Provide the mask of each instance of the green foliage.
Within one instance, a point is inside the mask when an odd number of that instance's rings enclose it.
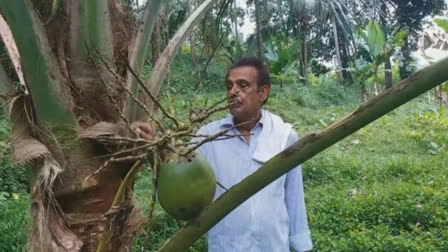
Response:
[[[446,193],[447,181],[446,167],[447,137],[448,118],[447,111],[419,98],[381,118],[303,164],[303,171],[307,209],[313,242],[316,251],[446,251],[448,247],[448,197]],[[323,129],[357,107],[360,95],[356,86],[345,88],[329,77],[319,77],[311,76],[309,85],[292,84],[284,87],[273,86],[271,95],[267,104],[268,109],[280,115],[288,122],[292,123],[300,136]],[[11,193],[6,201],[0,199],[0,233],[5,234],[0,237],[0,251],[18,251],[25,250],[29,225],[28,209],[29,201],[22,193],[16,201]],[[152,235],[149,239],[149,226],[147,221],[134,240],[133,251],[155,251],[179,228],[175,220],[168,216],[157,203],[153,219]],[[136,202],[147,217],[153,189],[151,182],[152,174],[148,169],[140,174],[134,189]],[[224,93],[197,92],[195,104],[202,104],[207,97],[211,102],[220,98]],[[174,109],[180,114],[188,110],[187,100],[191,97],[179,95],[174,101]],[[206,251],[206,238],[202,237],[189,251]],[[438,145],[439,151],[432,152],[432,142]]]
[[[0,117],[0,193],[4,193],[5,196],[10,197],[12,193],[25,192],[27,188],[28,182],[28,174],[26,171],[25,167],[12,165],[10,161],[10,151],[9,146],[7,142],[9,137],[9,125],[2,114]]]
[[[378,65],[384,62],[384,58],[387,56],[392,56],[396,49],[402,47],[409,32],[406,30],[399,30],[394,33],[387,41],[385,35],[385,34],[380,25],[376,22],[369,21],[368,25],[364,29],[358,28],[357,35],[363,40],[360,44],[368,53],[371,58],[370,61],[374,61]]]
[[[300,44],[298,40],[288,41],[282,41],[285,39],[277,38],[272,36],[269,43],[265,43],[264,47],[266,52],[265,57],[269,63],[269,69],[271,74],[279,74],[284,71],[287,66],[293,63],[293,61],[297,59],[297,52],[299,48]]]
[[[27,242],[29,223],[28,208],[30,203],[25,193],[28,185],[28,175],[25,167],[12,165],[10,159],[10,151],[7,142],[9,135],[9,125],[2,114],[0,117],[0,234],[0,251],[26,251],[25,247]]]
[[[446,138],[442,135],[436,133],[438,132],[442,132],[448,128],[448,120],[445,109],[442,107],[438,109],[431,108],[431,110],[422,112],[420,113],[411,120],[406,122],[407,128],[403,129],[403,134],[413,139],[422,145],[422,147],[426,147],[430,154],[435,155],[442,153],[447,150],[446,144],[447,144]],[[428,126],[426,125],[431,125],[434,126],[427,130],[421,130]]]
[[[74,121],[73,115],[67,111],[68,106],[66,102],[59,92],[57,83],[58,79],[54,75],[55,66],[53,61],[49,60],[50,56],[48,50],[45,46],[46,41],[42,39],[39,29],[34,24],[36,17],[31,8],[31,2],[22,0],[16,1],[0,1],[0,9],[12,32],[21,58],[21,62],[23,69],[27,74],[25,76],[28,87],[33,99],[34,108],[39,120],[53,126],[73,125]]]
[[[224,91],[224,79],[227,73],[228,64],[227,66],[226,64],[212,59],[204,73],[204,66],[207,59],[199,58],[199,68],[197,73],[193,68],[191,56],[187,53],[179,53],[171,66],[170,71],[167,75],[162,86],[162,93],[169,91],[174,94],[182,95],[182,99],[175,102],[182,102],[187,103],[193,95],[200,93],[215,93],[218,91]],[[151,67],[145,65],[145,72],[150,72]],[[202,83],[198,82],[202,79]],[[164,98],[164,95],[160,96]]]
[[[378,23],[379,22],[375,22],[369,21],[369,22],[367,26],[367,36],[362,38],[366,40],[369,50],[370,54],[374,57],[376,57],[383,53],[384,48],[386,43],[385,35]]]
[[[448,233],[445,228],[448,224],[448,197],[446,193],[447,182],[446,167],[446,147],[436,153],[431,152],[429,141],[436,143],[446,143],[447,112],[421,100],[412,102],[380,119],[332,147],[304,164],[303,168],[306,191],[307,210],[314,244],[317,251],[444,251],[448,249]],[[419,137],[415,137],[406,133],[413,130]],[[318,109],[317,114],[329,113]],[[337,109],[329,109],[334,113],[339,113]]]
[[[9,159],[9,155],[5,155],[0,158],[0,192],[4,192],[10,195],[11,193],[24,192],[27,190],[28,180],[28,174],[26,171],[25,167],[21,166],[15,166],[11,165],[11,163]]]
[[[223,47],[224,47],[224,54],[228,59],[232,63],[237,61],[238,59],[242,58],[247,50],[247,46],[239,41],[232,40],[230,41],[226,41],[226,42]]]
[[[0,251],[9,251],[13,252],[20,251],[27,251],[27,245],[29,230],[29,206],[30,202],[27,195],[14,195],[12,199],[4,200],[0,199]]]
[[[326,76],[325,75],[319,76],[310,75],[309,77],[310,85],[305,86],[304,84],[295,83],[288,85],[282,88],[276,85],[272,86],[270,97],[267,103],[268,108],[274,108],[278,107],[280,111],[287,103],[290,108],[298,107],[303,108],[308,108],[312,109],[345,104],[350,104],[359,102],[358,96],[360,97],[359,91],[356,87],[350,88],[340,85],[337,79]],[[294,109],[281,111],[281,113],[293,113],[297,116],[301,116],[300,108],[296,111]]]
[[[300,46],[300,40],[290,40],[277,37],[271,35],[269,43],[264,43],[265,55],[264,55],[268,62],[268,65],[272,80],[273,83],[279,83],[282,87],[284,83],[292,83],[299,79],[298,68],[298,53]]]
[[[434,23],[436,23],[441,29],[447,33],[448,33],[448,22],[446,20],[438,18],[436,18],[435,20],[434,18]]]
[[[395,47],[400,47],[404,46],[406,37],[408,36],[409,32],[408,30],[402,30],[398,32],[393,36],[393,40],[391,44],[397,46]]]
[[[175,232],[179,229],[178,225],[175,220],[164,211],[161,206],[157,203],[154,211],[152,232],[149,240],[149,232],[150,228],[148,222],[145,222],[143,228],[134,239],[133,247],[133,251],[155,251],[163,245],[166,239],[167,239]],[[146,217],[149,215],[150,200],[152,196],[153,189],[151,181],[152,173],[148,170],[146,170],[140,174],[135,186],[136,198],[136,202],[142,210]],[[193,252],[198,251],[206,251],[206,247],[205,238],[198,240],[189,251]]]
[[[362,86],[366,86],[371,82],[376,82],[376,84],[384,83],[384,77],[379,75],[380,71],[384,71],[383,65],[387,59],[394,55],[395,52],[405,44],[405,40],[408,35],[408,30],[401,30],[395,31],[395,33],[386,40],[385,34],[378,23],[376,22],[369,21],[368,25],[364,29],[358,27],[357,34],[360,39],[358,42],[360,46],[360,50],[358,52],[358,59],[354,61],[355,68],[354,73],[356,79],[360,80],[359,84]]]

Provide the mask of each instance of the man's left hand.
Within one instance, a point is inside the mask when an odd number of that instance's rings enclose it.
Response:
[[[156,130],[154,126],[152,124],[145,122],[135,121],[137,122],[133,122],[130,126],[131,129],[137,136],[147,140],[153,140],[156,134]]]

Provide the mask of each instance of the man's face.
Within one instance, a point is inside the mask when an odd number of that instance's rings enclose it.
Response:
[[[253,66],[242,66],[230,70],[228,77],[226,81],[227,94],[229,97],[230,110],[231,114],[238,120],[242,122],[246,120],[252,119],[257,116],[262,106],[263,102],[268,96],[270,89],[268,85],[263,85],[262,87],[258,87],[257,83],[258,77],[258,72]]]

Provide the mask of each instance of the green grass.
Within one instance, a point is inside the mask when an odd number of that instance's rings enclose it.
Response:
[[[166,239],[179,229],[179,227],[175,220],[165,213],[159,204],[156,204],[152,221],[153,223],[151,235],[149,236],[149,232],[150,228],[147,220],[141,231],[134,239],[134,251],[153,251],[162,246]],[[152,175],[147,169],[144,172],[140,174],[139,178],[135,186],[136,196],[136,201],[138,205],[144,212],[145,216],[149,216],[149,208],[151,201],[152,193],[152,189],[151,179]],[[195,243],[189,251],[193,252],[196,251],[206,251],[205,239],[203,238]]]
[[[315,251],[448,251],[448,212],[447,143],[448,115],[446,111],[431,103],[422,96],[383,117],[321,153],[303,164],[303,171],[308,218]],[[339,86],[334,87],[318,85],[306,88],[296,85],[290,85],[283,88],[273,87],[271,96],[267,104],[267,108],[280,115],[288,122],[292,123],[300,136],[321,130],[358,106],[360,94],[354,89],[344,89]],[[26,234],[28,230],[28,200],[23,189],[18,188],[22,194],[18,201],[8,197],[0,203],[0,251],[20,251],[26,244]],[[134,240],[134,251],[151,251],[161,246],[166,239],[178,229],[176,222],[171,218],[157,205],[155,212],[153,232],[149,243],[147,223]],[[136,201],[147,216],[152,190],[150,172],[144,171],[140,176],[135,187]],[[187,102],[180,97],[175,99],[175,107],[181,116],[188,107]],[[222,93],[194,94],[200,99],[217,100]],[[193,245],[190,251],[205,251],[206,247],[204,237]]]
[[[15,200],[12,196],[9,200],[0,200],[0,251],[27,251],[27,241],[29,230],[29,206],[30,202],[27,195],[21,194]]]
[[[447,212],[448,207],[446,151],[448,120],[446,112],[424,102],[417,100],[378,120],[305,163],[303,167],[307,207],[311,231],[316,251],[448,251]],[[326,108],[311,114],[307,125],[319,126],[315,121],[332,121],[329,115],[338,114],[340,108]],[[301,124],[299,122],[296,127],[300,133]]]

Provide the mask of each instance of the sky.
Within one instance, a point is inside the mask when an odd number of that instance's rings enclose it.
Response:
[[[240,28],[239,33],[243,33],[245,40],[251,33],[252,35],[255,31],[255,23],[250,21],[248,13],[248,10],[252,10],[253,8],[248,9],[246,4],[247,0],[235,0],[237,5],[237,7],[244,8],[242,9],[246,10],[246,14],[244,20],[243,26],[239,27]]]

